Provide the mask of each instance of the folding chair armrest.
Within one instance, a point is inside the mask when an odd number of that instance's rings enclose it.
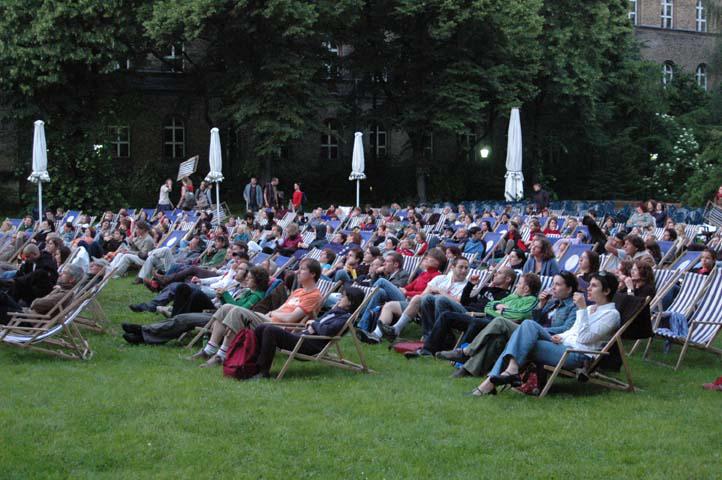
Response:
[[[300,336],[305,339],[316,340],[339,340],[342,338],[337,336],[335,337],[329,336],[311,335],[304,334]]]
[[[18,312],[10,312],[9,316],[12,318],[13,317],[33,318],[46,319],[52,318],[52,316],[45,314],[40,314],[32,312],[24,312],[20,311]]]
[[[566,352],[571,353],[594,354],[592,355],[609,355],[609,352],[595,351],[591,350],[571,349],[567,349]]]
[[[47,323],[50,319],[51,321],[52,317],[42,318],[20,317],[11,316],[10,320],[8,324],[9,325],[14,320],[18,320],[25,323]]]
[[[719,322],[701,321],[694,320],[690,323],[693,325],[695,324],[708,325],[721,325],[722,327],[722,324]]]

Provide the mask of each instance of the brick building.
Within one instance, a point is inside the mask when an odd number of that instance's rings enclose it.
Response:
[[[660,65],[660,77],[664,83],[671,81],[675,73],[681,70],[694,76],[698,84],[707,90],[719,82],[719,72],[715,72],[713,67],[716,54],[719,28],[711,19],[703,0],[629,0],[629,17],[635,26],[635,34],[641,45],[641,53],[643,57]]]

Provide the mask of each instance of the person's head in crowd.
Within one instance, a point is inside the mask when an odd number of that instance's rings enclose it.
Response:
[[[648,199],[645,205],[646,207],[646,211],[650,213],[656,212],[657,208],[657,202],[652,199]]]
[[[384,255],[384,272],[386,275],[390,275],[398,271],[402,268],[404,263],[403,256],[398,253],[399,252],[391,251]]]
[[[111,222],[108,220],[103,220],[101,223],[100,228],[101,232],[106,232],[110,230],[111,226]]]
[[[319,256],[319,262],[323,265],[333,265],[336,258],[336,253],[332,250],[327,248],[322,250]]]
[[[446,238],[451,238],[454,234],[455,233],[454,228],[450,227],[452,226],[448,226],[444,228],[443,233],[443,237]]]
[[[630,276],[636,288],[640,288],[641,286],[648,285],[654,286],[654,274],[653,269],[648,263],[638,259],[634,261],[630,272]]]
[[[300,182],[295,182],[293,185],[294,191],[299,191],[301,190],[301,186]]]
[[[566,299],[572,296],[573,293],[578,290],[578,281],[576,276],[572,273],[568,271],[562,271],[554,276],[552,287],[552,295],[555,299],[562,300]]]
[[[234,241],[232,244],[232,248],[234,252],[241,253],[248,253],[248,245],[246,242],[242,241]]]
[[[623,248],[626,254],[632,257],[641,251],[645,250],[644,240],[638,235],[631,234],[624,237],[624,246]]]
[[[46,238],[45,246],[45,250],[53,256],[57,250],[64,245],[63,240],[58,237],[54,236],[52,237]]]
[[[449,246],[445,248],[445,253],[447,261],[447,262],[451,262],[455,259],[463,255],[459,247],[453,246]]]
[[[510,290],[513,284],[516,279],[516,274],[514,270],[510,268],[499,268],[493,275],[491,283],[491,287],[501,288],[505,290]]]
[[[576,239],[580,242],[578,243],[586,243],[588,242],[588,238],[586,232],[582,230],[579,230],[576,235]]]
[[[685,238],[686,234],[685,230],[686,226],[685,224],[678,224],[674,227],[677,233],[678,237],[679,238]]]
[[[63,225],[63,231],[66,233],[70,233],[74,231],[73,223],[67,222]]]
[[[27,228],[32,227],[33,223],[34,223],[33,218],[33,217],[29,215],[25,215],[23,219],[23,225]]]
[[[55,226],[54,222],[45,219],[41,222],[40,226],[40,230],[43,232],[54,232],[55,230]]]
[[[466,228],[460,227],[462,228],[457,229],[456,233],[455,234],[457,240],[460,241],[464,241],[468,239],[468,232]]]
[[[112,239],[116,241],[117,242],[122,242],[125,238],[126,235],[124,231],[119,228],[117,228],[113,231],[112,235]]]
[[[500,217],[500,223],[504,224],[509,222],[510,218],[510,216],[508,213],[504,212]]]
[[[515,247],[510,251],[509,256],[509,266],[513,269],[522,269],[527,259],[526,254],[520,249]]]
[[[519,296],[530,296],[528,295],[536,296],[538,295],[541,287],[541,281],[538,275],[534,273],[526,273],[521,275],[518,282],[514,293]]]
[[[245,284],[248,289],[255,291],[266,291],[269,285],[269,276],[268,271],[261,267],[257,266],[252,266],[248,271],[245,278]]]
[[[541,224],[539,220],[538,219],[534,219],[530,221],[530,232],[534,233],[542,231],[541,230]]]
[[[536,193],[537,192],[541,190],[541,184],[537,182],[533,184],[533,189]]]
[[[473,227],[468,230],[468,233],[472,240],[479,241],[480,241],[483,236],[483,232],[484,233],[480,227]]]
[[[546,261],[551,259],[555,256],[552,245],[548,238],[542,235],[537,235],[534,239],[531,246],[530,251],[530,255],[539,260]]]
[[[387,251],[396,249],[399,243],[399,240],[395,237],[391,236],[387,236],[384,244],[385,248]]]
[[[109,266],[109,264],[106,260],[102,259],[97,259],[89,262],[88,273],[91,276],[95,276],[102,272],[104,274],[106,270]]]
[[[701,252],[700,261],[701,268],[708,272],[712,271],[716,264],[716,255],[714,251],[710,248],[706,248]]]
[[[288,225],[286,229],[287,237],[294,238],[298,236],[299,234],[299,228],[297,224],[293,223],[292,223]]]
[[[656,263],[661,262],[662,254],[660,246],[654,238],[649,238],[644,241],[645,245],[645,249],[651,254],[654,259]]]
[[[82,281],[85,276],[85,271],[78,265],[74,264],[70,264],[65,266],[58,276],[57,283],[61,288],[66,289],[71,289],[77,284]]]
[[[248,257],[247,253],[247,249],[244,249],[243,245],[239,243],[234,243],[230,245],[227,251],[227,257],[237,260],[242,259],[245,255],[246,259]],[[218,241],[218,239],[214,239],[214,243]]]
[[[363,258],[363,262],[366,264],[370,264],[374,259],[382,255],[380,249],[374,246],[370,246],[365,250]]]
[[[551,217],[549,220],[547,227],[547,230],[556,231],[558,231],[558,221],[556,217]]]
[[[451,264],[451,269],[453,280],[456,282],[463,281],[466,277],[469,271],[469,263],[468,259],[462,256],[458,256],[460,257],[455,258]]]
[[[447,260],[444,252],[439,248],[433,248],[428,251],[424,256],[422,262],[422,267],[425,271],[432,270],[444,270],[447,264]]]
[[[0,228],[0,232],[1,232],[5,233],[10,231],[14,228],[11,221],[7,219],[2,222],[2,226]]]
[[[278,225],[273,225],[271,228],[271,233],[272,237],[277,239],[282,238],[283,234],[283,232],[282,228]]]
[[[604,222],[604,228],[610,231],[615,227],[615,222],[613,217],[609,216],[607,216]]]
[[[364,254],[362,250],[359,248],[354,247],[349,250],[346,256],[346,265],[356,267],[362,262]]]
[[[71,249],[63,244],[60,248],[55,251],[54,256],[55,261],[57,266],[64,264],[71,254]]]
[[[480,226],[482,233],[492,232],[492,227],[490,222],[487,220],[485,220],[480,223]]]
[[[228,238],[223,235],[217,235],[214,239],[214,248],[217,250],[224,249],[228,247]]]
[[[156,245],[159,243],[162,238],[164,234],[164,233],[161,228],[157,227],[155,227],[151,229],[150,233],[153,240]]]
[[[347,237],[345,233],[341,232],[337,232],[332,238],[332,239],[331,243],[338,244],[345,244],[347,239]]]
[[[415,247],[414,241],[408,238],[404,238],[399,241],[397,248],[397,251],[401,252],[406,251],[413,251]]]
[[[342,290],[342,294],[335,306],[335,308],[341,309],[347,312],[355,312],[362,304],[365,298],[365,294],[363,290],[357,287],[349,285]]]
[[[579,273],[584,274],[593,273],[599,271],[600,265],[600,258],[598,254],[592,250],[587,250],[582,253],[579,262]]]
[[[675,222],[674,221],[671,217],[667,217],[666,221],[665,222],[665,228],[670,228],[674,229],[676,226]]]
[[[22,255],[25,260],[30,262],[34,262],[36,260],[40,257],[40,251],[37,245],[31,243],[27,245],[23,248]]]
[[[362,243],[362,238],[359,232],[355,231],[349,235],[347,239],[347,243],[359,245],[359,247]]]
[[[663,232],[662,239],[664,241],[675,241],[678,237],[677,233],[674,228],[665,228]]]
[[[320,264],[316,259],[305,259],[300,262],[300,265],[298,271],[298,278],[299,282],[302,286],[316,283],[320,277],[322,272]]]
[[[636,212],[639,214],[643,214],[648,212],[647,205],[643,202],[641,202],[637,204],[636,208]]]
[[[574,217],[569,217],[566,222],[565,229],[566,230],[573,232],[577,227],[579,223],[577,219]]]
[[[618,267],[616,273],[621,282],[625,278],[631,276],[631,272],[634,262],[632,259],[627,258],[619,262]]]
[[[139,220],[148,221],[148,215],[146,211],[141,209],[137,216],[138,221]]]
[[[592,278],[587,289],[589,299],[598,304],[599,305],[610,303],[613,299],[618,289],[619,282],[616,276],[610,273],[604,271],[600,271],[592,275]]]
[[[371,261],[369,268],[369,273],[374,277],[379,273],[385,270],[384,264],[385,264],[385,257],[376,257]]]
[[[138,221],[136,224],[136,235],[140,237],[144,236],[144,235],[148,234],[150,229],[149,224],[143,221]]]
[[[45,211],[44,218],[49,221],[54,223],[56,219],[55,218],[54,211],[53,213],[52,209],[49,209]]]

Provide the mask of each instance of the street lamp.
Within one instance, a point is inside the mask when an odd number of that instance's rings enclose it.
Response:
[[[482,147],[479,152],[482,159],[487,159],[490,153],[490,149],[487,147]]]

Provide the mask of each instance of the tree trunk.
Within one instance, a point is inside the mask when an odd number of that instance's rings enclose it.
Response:
[[[426,175],[427,169],[421,165],[416,165],[416,182],[417,194],[419,202],[426,202]]]

